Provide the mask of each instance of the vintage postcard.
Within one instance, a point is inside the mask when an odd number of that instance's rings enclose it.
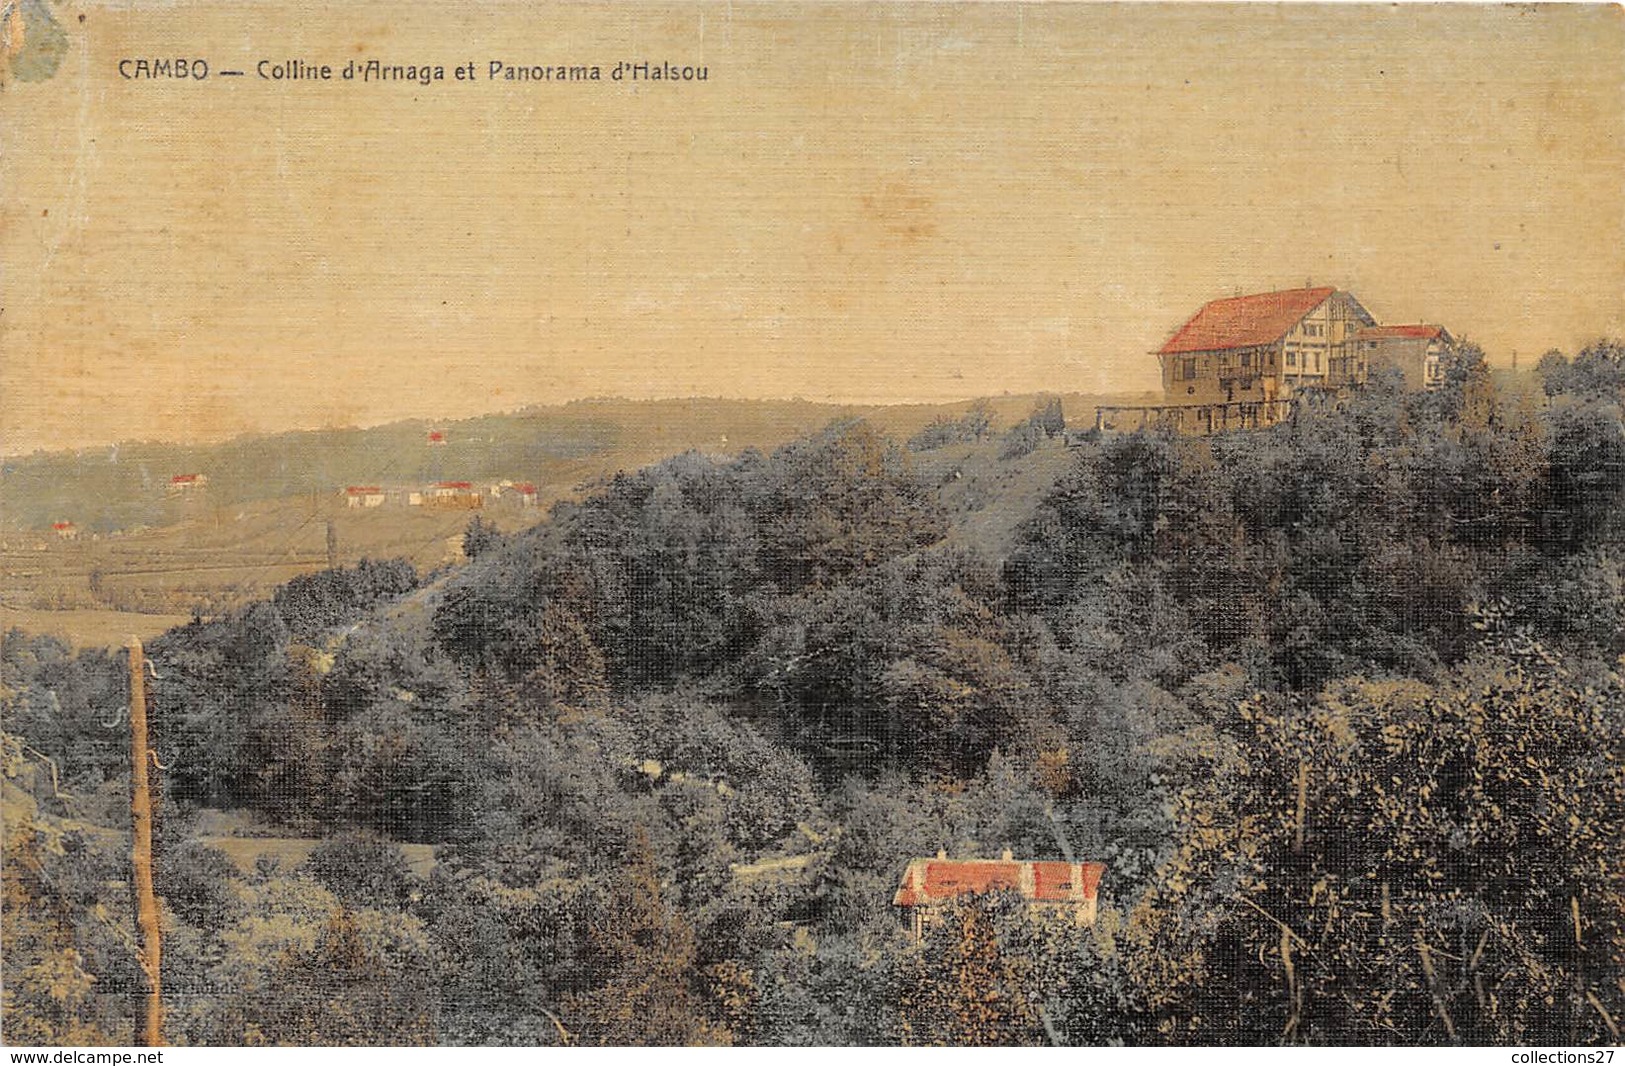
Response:
[[[95,1046],[1542,1046],[1599,1065],[1625,1026],[1625,26],[1619,5],[630,2],[417,4],[296,0],[0,0],[0,785],[4,808],[0,1038],[45,1053]]]

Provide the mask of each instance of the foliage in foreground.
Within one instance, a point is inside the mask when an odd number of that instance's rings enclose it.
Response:
[[[1070,471],[1039,499],[1003,566],[955,546],[947,514],[912,465],[928,460],[856,423],[726,463],[688,455],[619,478],[530,532],[499,537],[477,527],[469,566],[434,581],[387,562],[300,579],[269,602],[155,640],[154,747],[162,764],[158,870],[165,909],[168,1037],[178,1043],[1394,1043],[1616,1043],[1625,1006],[1622,880],[1625,447],[1619,345],[1597,345],[1574,360],[1543,359],[1544,397],[1502,392],[1467,352],[1439,394],[1412,395],[1378,384],[1340,406],[1264,432],[1189,441],[1145,435],[1082,441]],[[122,659],[13,632],[0,645],[4,810],[5,1036],[14,1043],[127,1043],[139,986],[123,890]],[[1099,921],[1085,929],[998,897],[952,905],[915,945],[889,904],[904,862],[917,854],[994,855],[1004,848],[1042,859],[1073,852],[1108,863]],[[1020,468],[1020,437],[984,445],[995,468]],[[433,870],[409,863],[402,844],[434,846]],[[1030,433],[1048,433],[1059,413],[1039,410]]]

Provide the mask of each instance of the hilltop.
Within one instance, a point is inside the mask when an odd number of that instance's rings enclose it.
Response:
[[[392,505],[368,510],[346,507],[345,486],[363,485],[413,490],[446,478],[469,482],[480,490],[503,480],[533,483],[537,493],[527,506],[486,506],[478,514],[509,533],[542,520],[552,503],[581,496],[614,475],[690,450],[718,459],[771,449],[835,421],[861,419],[902,440],[928,423],[952,421],[980,403],[997,428],[1014,423],[1031,411],[1035,396],[1007,396],[945,405],[853,407],[799,401],[595,399],[449,422],[405,421],[372,428],[304,431],[202,444],[126,443],[110,448],[16,456],[0,462],[0,567],[6,580],[0,622],[93,645],[120,640],[127,631],[150,637],[194,612],[215,613],[260,597],[299,574],[367,558],[404,557],[424,571],[457,560],[470,512]],[[1061,403],[1075,421],[1087,423],[1101,397],[1070,394]],[[171,478],[198,474],[207,480],[199,491],[172,492]],[[973,480],[948,487],[949,495],[977,491]],[[963,472],[946,468],[934,476],[963,478]],[[70,522],[72,539],[51,529]]]

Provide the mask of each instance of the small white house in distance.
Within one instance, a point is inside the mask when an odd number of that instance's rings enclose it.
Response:
[[[376,486],[350,486],[345,489],[346,494],[347,506],[353,509],[362,509],[379,507],[385,503],[387,496],[383,488]]]
[[[427,508],[453,510],[472,510],[482,508],[483,496],[474,491],[472,483],[467,481],[440,481],[427,486],[421,494],[420,505]]]
[[[208,480],[206,475],[198,473],[173,474],[167,485],[166,493],[170,496],[188,496],[198,494],[207,488]]]
[[[491,499],[510,506],[531,507],[536,505],[538,494],[535,483],[504,480],[489,486],[489,495]]]

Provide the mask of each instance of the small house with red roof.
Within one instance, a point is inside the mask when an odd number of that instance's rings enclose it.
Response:
[[[1352,294],[1329,287],[1307,287],[1211,300],[1180,327],[1158,351],[1167,403],[1182,405],[1227,404],[1284,400],[1303,387],[1334,386],[1359,380],[1356,334],[1376,321]]]
[[[167,485],[167,495],[174,497],[195,495],[200,494],[206,489],[208,482],[207,476],[201,473],[185,473],[173,475]]]
[[[489,492],[490,498],[512,506],[525,507],[533,507],[537,504],[538,492],[536,485],[530,482],[517,482],[505,480],[491,485]]]
[[[1035,914],[1066,918],[1079,924],[1093,924],[1096,915],[1098,886],[1106,868],[1102,863],[1014,859],[1007,849],[999,859],[950,859],[940,850],[936,858],[917,858],[910,861],[892,901],[908,921],[916,939],[920,939],[946,903],[959,898],[1005,892],[1023,899]]]
[[[381,506],[386,502],[387,496],[386,491],[380,486],[348,486],[345,491],[347,506],[353,509],[368,509]]]
[[[421,505],[431,509],[464,510],[480,509],[483,504],[482,494],[474,491],[473,484],[467,481],[440,481],[427,486],[420,495]]]
[[[59,539],[71,541],[78,539],[79,531],[75,523],[68,521],[58,521],[52,523],[52,531]]]
[[[1433,324],[1403,324],[1366,327],[1358,331],[1355,339],[1361,364],[1367,373],[1384,368],[1399,369],[1404,375],[1406,386],[1413,389],[1435,389],[1443,382],[1442,355],[1456,341],[1443,326]]]

